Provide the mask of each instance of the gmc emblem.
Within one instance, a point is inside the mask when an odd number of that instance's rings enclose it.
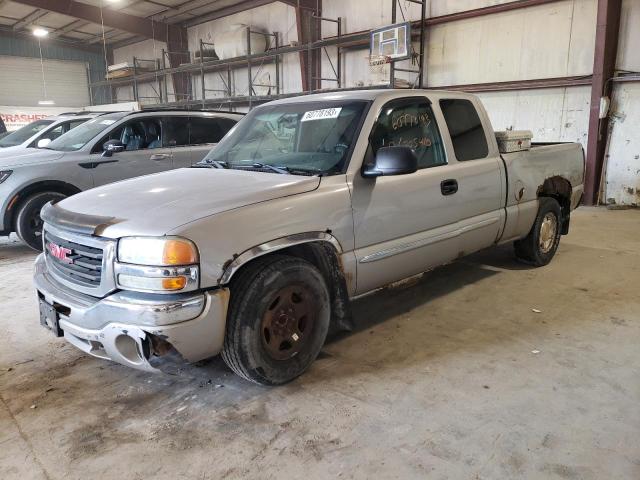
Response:
[[[72,263],[72,260],[68,257],[72,253],[70,249],[60,246],[52,242],[48,242],[47,247],[50,254],[55,258],[65,263]]]

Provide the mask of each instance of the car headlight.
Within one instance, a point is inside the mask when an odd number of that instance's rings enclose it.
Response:
[[[12,170],[3,170],[5,171],[0,171],[0,184],[4,182],[12,173]]]
[[[118,245],[118,262],[115,267],[117,284],[122,289],[145,292],[168,293],[182,292],[196,290],[199,286],[199,256],[196,246],[189,240],[177,237],[126,237],[119,240]]]

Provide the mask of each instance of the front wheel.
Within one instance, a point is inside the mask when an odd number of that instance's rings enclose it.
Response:
[[[305,372],[318,355],[325,341],[330,321],[330,302],[328,289],[322,275],[314,265],[300,258],[278,255],[259,259],[238,274],[238,278],[232,281],[230,306],[228,314],[222,358],[235,373],[248,380],[265,385],[279,385],[290,381]]]
[[[26,198],[19,206],[16,218],[15,226],[16,232],[19,238],[30,247],[35,250],[41,251],[43,247],[42,240],[42,234],[43,222],[40,216],[40,211],[45,204],[51,201],[56,202],[65,198],[67,196],[58,192],[40,192]]]
[[[536,266],[543,266],[548,264],[554,256],[559,245],[561,233],[561,207],[555,199],[543,196],[540,200],[540,206],[533,226],[526,238],[514,242],[516,258],[521,261]]]

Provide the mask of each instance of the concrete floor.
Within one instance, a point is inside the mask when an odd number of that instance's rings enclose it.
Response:
[[[30,271],[34,255],[14,240],[0,246],[0,479],[118,479],[323,478],[544,479],[640,479],[640,210],[614,211],[580,208],[573,218],[571,235],[563,238],[557,257],[547,268],[531,269],[514,262],[510,247],[493,249],[436,270],[414,284],[360,299],[354,307],[359,331],[330,341],[308,374],[284,388],[265,388],[246,383],[227,371],[220,358],[186,369],[181,377],[150,375],[86,356],[40,328]]]

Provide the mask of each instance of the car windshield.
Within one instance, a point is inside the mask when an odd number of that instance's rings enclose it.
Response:
[[[254,109],[229,132],[213,150],[199,163],[196,167],[213,166],[220,168],[247,168],[280,173],[307,174],[325,174],[342,172],[346,166],[352,145],[356,139],[363,115],[369,102],[365,101],[355,101],[337,102],[305,102],[285,104],[267,105]]]
[[[40,131],[54,122],[54,120],[37,120],[7,135],[0,140],[0,148],[10,147],[19,145],[23,143]]]
[[[108,128],[122,117],[122,114],[106,114],[90,120],[64,134],[50,143],[44,148],[60,151],[77,151],[87,144],[88,142]]]

